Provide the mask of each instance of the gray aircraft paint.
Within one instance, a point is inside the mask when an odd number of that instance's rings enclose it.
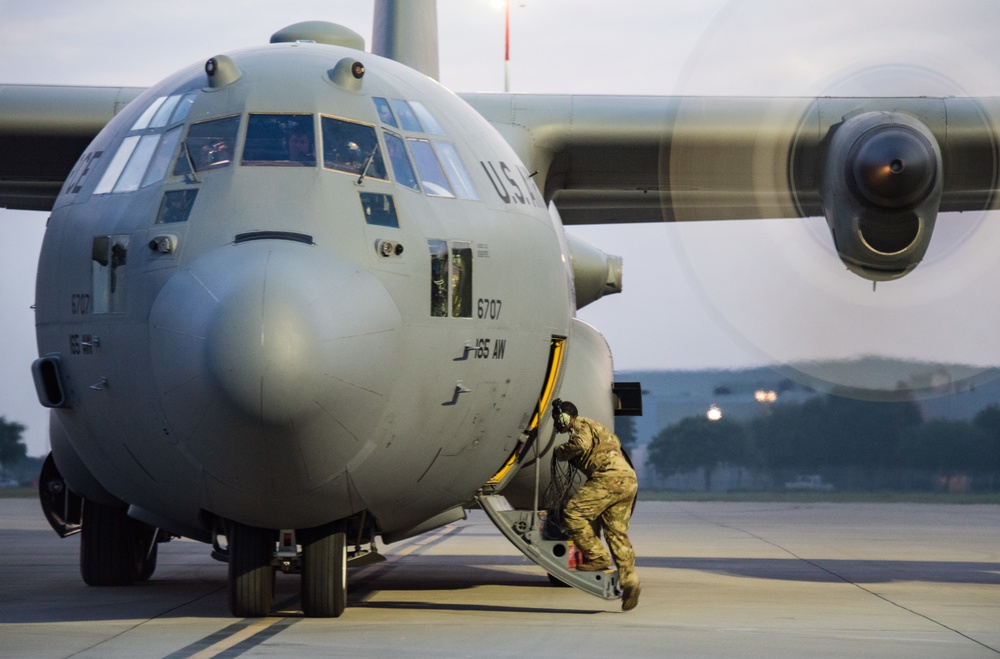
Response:
[[[379,125],[371,96],[421,101],[439,119],[445,136],[421,135],[454,143],[479,195],[478,201],[432,197],[391,182],[317,168],[236,166],[166,180],[130,193],[93,194],[106,169],[99,164],[56,202],[45,241],[38,279],[39,353],[60,355],[69,409],[56,411],[54,446],[68,445],[109,494],[179,527],[197,527],[204,512],[264,528],[309,528],[368,509],[385,533],[404,529],[466,500],[502,465],[515,447],[540,396],[552,336],[571,337],[572,305],[558,220],[551,217],[519,159],[480,116],[452,94],[395,62],[329,45],[276,44],[231,55],[240,74],[232,83],[209,89],[202,67],[192,67],[147,92],[111,122],[83,155],[114,152],[138,116],[158,97],[195,89],[187,122],[248,113],[308,113]],[[470,318],[431,317],[429,240],[460,241],[473,247],[473,314]],[[102,314],[79,306],[92,292],[92,241],[95,236],[121,237],[128,244],[121,307]],[[154,225],[164,190],[199,190],[188,221]],[[366,224],[358,192],[392,195],[399,219],[399,228]],[[363,61],[367,71],[355,90],[330,82],[328,72],[343,59]],[[311,236],[312,245],[281,238],[236,242],[236,235],[278,231]],[[587,383],[610,393],[610,359],[600,381]],[[386,257],[375,248],[384,240],[404,248]],[[149,247],[157,238],[173,241],[166,255]]]

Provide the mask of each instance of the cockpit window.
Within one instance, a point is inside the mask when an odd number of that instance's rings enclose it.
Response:
[[[161,136],[157,135],[157,133],[140,136],[138,144],[134,150],[125,168],[114,187],[113,192],[130,192],[138,189]]]
[[[174,110],[181,97],[178,95],[168,96],[153,116],[149,124],[149,128],[161,128],[167,125]]]
[[[391,99],[390,103],[400,121],[401,126],[404,130],[416,132],[423,132],[423,129],[416,115],[411,108],[407,101],[399,99]]]
[[[419,120],[425,132],[438,135],[443,135],[444,131],[431,112],[419,101],[410,101],[409,105]]]
[[[392,195],[362,192],[359,194],[365,219],[367,224],[398,228],[399,224]]]
[[[418,101],[408,101],[401,99],[390,99],[391,106],[399,120],[401,127],[407,131],[428,133],[438,135],[443,135],[444,131],[440,124],[424,104]],[[392,113],[386,104],[385,99],[375,98],[375,103],[383,124],[396,126],[395,122],[389,122],[392,118]]]
[[[190,173],[189,159],[195,170],[199,172],[227,167],[232,163],[240,118],[239,115],[195,123],[189,127],[187,138],[179,156],[173,174],[182,175]]]
[[[144,187],[160,181],[164,178],[175,153],[182,134],[182,126],[178,126],[164,133],[153,156],[142,185]]]
[[[250,114],[248,122],[246,139],[242,159],[242,165],[294,166],[316,166],[314,121],[312,114]]]
[[[410,138],[406,139],[409,145],[426,194],[430,196],[445,197],[455,197],[454,192],[428,140]]]
[[[163,224],[183,222],[187,221],[197,195],[199,189],[194,188],[192,189],[169,191],[164,193],[155,223],[158,224]]]
[[[185,121],[197,95],[192,93],[183,96],[178,103],[169,121],[168,125]]]
[[[323,154],[323,167],[356,175],[379,179],[387,179],[385,166],[375,131],[373,126],[338,119],[324,115],[322,120]]]
[[[432,141],[432,146],[452,185],[457,198],[475,200],[479,198],[471,179],[460,158],[454,145],[448,142]]]
[[[124,169],[137,145],[139,140],[139,135],[124,138],[122,143],[116,151],[111,161],[95,189],[93,194],[103,194],[110,193],[117,182],[119,177]]]
[[[377,97],[372,97],[377,110],[381,123],[388,126],[394,127],[398,127],[398,125],[387,100],[385,98]]]
[[[152,118],[167,99],[167,97],[159,97],[144,111],[132,126],[131,131],[147,129]]]
[[[390,132],[386,131],[385,136],[386,145],[395,178],[398,183],[419,192],[420,188],[403,141],[400,137]]]
[[[134,131],[152,128],[162,128],[183,121],[187,116],[189,110],[197,94],[190,93],[185,95],[180,94],[156,98],[136,121],[130,130]]]

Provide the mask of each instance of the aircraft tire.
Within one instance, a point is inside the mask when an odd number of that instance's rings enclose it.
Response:
[[[308,617],[340,617],[346,608],[346,533],[335,531],[329,527],[303,530],[300,535],[302,546],[301,600],[304,614]]]
[[[145,525],[127,516],[126,509],[85,500],[83,506],[80,552],[81,574],[85,583],[91,586],[123,586],[132,584],[141,575],[145,533]]]
[[[274,532],[268,529],[263,529],[232,522],[228,530],[229,560],[229,601],[231,614],[237,617],[263,617],[269,615],[273,605],[274,593],[274,572],[271,562],[274,550]]]

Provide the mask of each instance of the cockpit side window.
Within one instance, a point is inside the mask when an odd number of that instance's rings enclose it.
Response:
[[[455,194],[428,140],[409,138],[407,140],[414,158],[425,192],[430,196],[455,198]]]
[[[373,101],[376,107],[381,123],[388,126],[396,128],[398,125],[387,100],[381,97],[373,97]]]
[[[337,119],[333,117],[322,116],[323,164],[325,168],[376,179],[386,179],[387,175],[379,143],[373,126]]]
[[[178,126],[165,133],[157,146],[142,184],[143,187],[156,183],[164,178],[175,153],[182,134],[182,126]]]
[[[190,173],[189,159],[197,172],[225,168],[232,164],[237,133],[241,119],[238,115],[234,116],[194,123],[189,127],[188,134],[173,173],[176,176]]]
[[[193,93],[179,94],[156,98],[134,123],[130,130],[134,131],[155,128],[162,128],[183,121],[187,116],[189,110],[197,95]]]
[[[398,183],[419,192],[420,186],[417,180],[403,141],[400,137],[386,130],[384,134],[387,149],[395,178]]]
[[[250,114],[241,165],[304,166],[312,167],[316,165],[314,120],[312,114]]]
[[[132,125],[127,135],[115,151],[112,159],[94,190],[94,194],[100,194],[132,192],[163,180],[176,151],[182,129],[180,125],[174,126],[185,119],[197,94],[178,94],[156,98]],[[88,166],[75,181],[73,191],[79,191],[79,181],[89,168]],[[91,157],[91,163],[103,154],[98,152]],[[172,127],[164,132],[164,127]]]
[[[114,187],[112,192],[130,192],[138,189],[159,142],[161,137],[155,133],[140,136],[138,144],[134,150],[132,155]]]
[[[157,113],[162,106],[167,101],[167,97],[163,96],[154,100],[146,109],[134,123],[130,129],[131,131],[142,130],[148,128],[153,116]]]
[[[432,144],[433,148],[453,187],[456,196],[461,199],[479,200],[479,198],[471,179],[460,158],[454,145],[448,142],[434,140]]]
[[[94,190],[94,194],[103,194],[110,193],[117,182],[119,177],[130,159],[140,139],[138,135],[134,135],[125,138],[117,150],[99,182]]]
[[[187,221],[192,209],[198,192],[198,188],[189,188],[189,189],[169,191],[164,193],[155,223],[160,224],[178,223]]]
[[[431,112],[427,109],[425,105],[418,101],[409,101],[409,105],[419,120],[425,132],[437,135],[443,135],[444,131]]]
[[[392,110],[399,120],[399,124],[403,130],[414,132],[420,132],[438,135],[445,135],[444,130],[431,111],[422,103],[418,101],[409,101],[401,99],[389,99],[388,105],[383,98],[373,97],[383,125],[397,126],[393,118]],[[390,104],[392,109],[388,109]]]
[[[392,107],[399,119],[402,128],[407,131],[418,132],[423,132],[423,128],[414,112],[407,101],[399,99],[389,99]]]
[[[185,121],[197,95],[192,93],[183,96],[178,103],[171,117],[168,125]]]

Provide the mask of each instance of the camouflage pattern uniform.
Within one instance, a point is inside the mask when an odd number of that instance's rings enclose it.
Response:
[[[564,508],[563,520],[575,546],[582,551],[585,563],[597,564],[610,563],[607,553],[595,532],[595,526],[598,521],[607,539],[610,550],[619,571],[619,582],[622,587],[637,586],[639,582],[634,570],[635,556],[627,531],[637,490],[636,474],[624,456],[618,438],[602,424],[577,415],[568,441],[555,449],[554,456],[559,460],[568,461],[587,476],[587,480],[576,492]]]

